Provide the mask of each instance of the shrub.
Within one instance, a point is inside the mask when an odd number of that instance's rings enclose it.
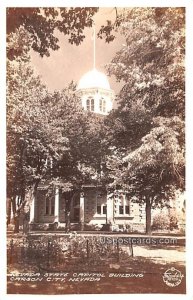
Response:
[[[175,212],[165,213],[167,212],[159,212],[161,213],[157,213],[153,218],[152,226],[152,230],[169,230],[178,229],[178,220]]]
[[[156,214],[153,218],[152,227],[153,230],[168,230],[170,227],[170,222],[168,214],[164,213],[160,213]]]
[[[178,229],[178,219],[175,213],[171,213],[169,218],[170,222],[170,230],[177,229]]]

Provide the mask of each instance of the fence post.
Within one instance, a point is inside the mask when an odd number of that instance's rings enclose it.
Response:
[[[86,249],[87,255],[87,259],[89,259],[89,240],[87,238],[86,243]]]
[[[119,262],[119,257],[120,259],[119,254],[119,239],[117,237],[117,262]]]
[[[30,239],[28,241],[27,258],[28,262],[32,262],[31,261],[33,257],[32,250],[32,243]]]
[[[13,253],[14,248],[13,239],[11,239],[10,244],[10,256],[9,260],[10,264],[12,263]]]
[[[51,245],[50,239],[48,239],[47,250],[47,267],[49,267],[50,263],[50,243]]]
[[[131,256],[133,257],[133,248],[132,239],[131,242],[130,248],[131,252]]]
[[[22,241],[20,254],[21,256],[21,261],[23,262],[25,259],[25,250],[24,243],[25,239],[23,237]]]

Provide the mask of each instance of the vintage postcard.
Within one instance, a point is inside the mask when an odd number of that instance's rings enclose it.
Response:
[[[169,6],[169,1],[167,7],[137,7],[127,5],[114,7],[76,6],[19,7],[7,6],[6,15],[7,94],[6,98],[7,146],[7,294],[50,295],[85,294],[186,294],[186,203],[185,172],[185,71],[186,7]]]

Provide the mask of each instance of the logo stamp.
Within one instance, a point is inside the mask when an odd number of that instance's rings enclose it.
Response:
[[[180,285],[181,281],[184,276],[181,272],[173,267],[169,268],[171,269],[166,270],[164,274],[163,275],[163,280],[167,285],[171,287],[175,287],[179,285]]]

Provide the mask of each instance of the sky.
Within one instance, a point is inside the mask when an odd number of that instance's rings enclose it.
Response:
[[[59,40],[60,50],[52,51],[50,57],[41,58],[38,53],[34,52],[31,53],[33,66],[37,74],[41,76],[43,83],[45,83],[50,91],[61,90],[73,80],[78,83],[82,75],[89,71],[93,68],[93,41],[92,39],[93,29],[87,28],[84,32],[86,37],[80,46],[72,45],[68,42],[68,37],[60,33],[56,33]],[[96,38],[96,70],[106,73],[104,65],[109,63],[116,53],[121,49],[124,42],[124,37],[117,33],[116,39],[112,42],[108,44],[103,40]],[[115,19],[115,9],[107,7],[109,8],[100,8],[98,13],[94,17],[96,32],[97,33],[101,25],[105,23],[106,19],[114,21]],[[117,93],[118,93],[122,85],[116,82],[116,78],[110,77],[109,80],[111,88]]]

